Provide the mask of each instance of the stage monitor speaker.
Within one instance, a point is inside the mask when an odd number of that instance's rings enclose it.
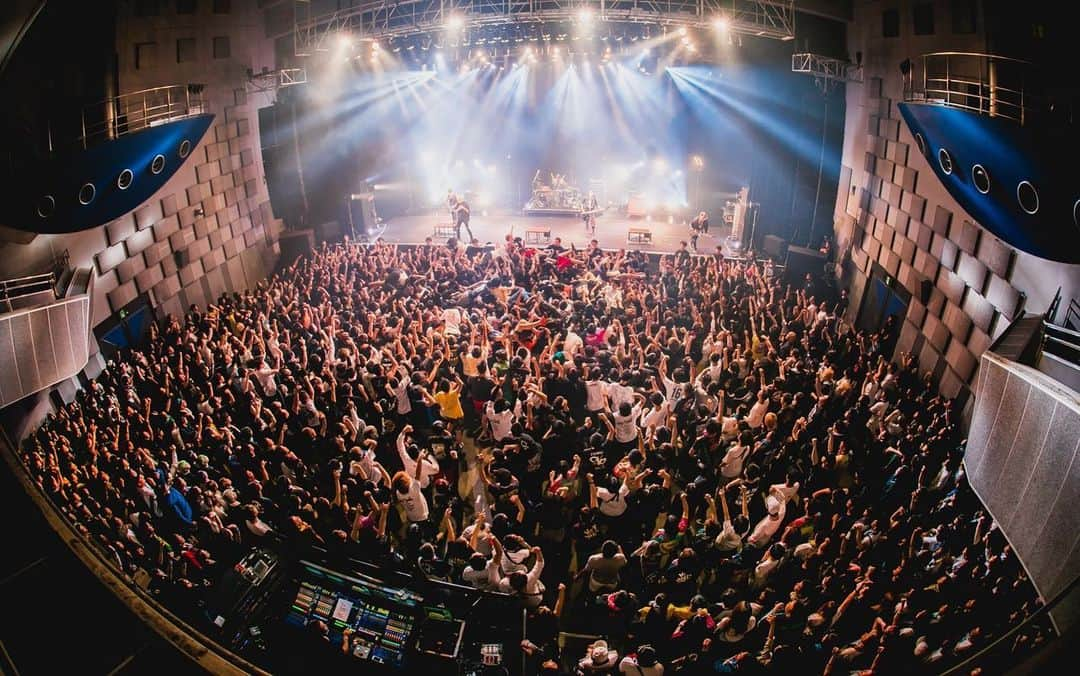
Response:
[[[762,241],[762,252],[766,255],[778,260],[782,260],[787,252],[787,241],[780,237],[773,235],[766,235]]]
[[[787,248],[787,267],[785,272],[787,279],[793,282],[803,279],[807,273],[811,274],[815,279],[823,273],[826,260],[825,254],[815,249],[792,245]]]

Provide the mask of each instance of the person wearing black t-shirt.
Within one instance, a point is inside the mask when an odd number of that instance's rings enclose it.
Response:
[[[463,225],[468,234],[470,240],[475,239],[469,225],[470,215],[470,209],[468,204],[461,196],[457,200],[453,210],[455,222],[455,236],[460,242],[461,238],[461,229]]]

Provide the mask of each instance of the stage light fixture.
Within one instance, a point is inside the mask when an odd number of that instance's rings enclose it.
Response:
[[[447,30],[452,31],[458,31],[464,26],[464,18],[456,14],[451,14],[446,20],[445,25]]]
[[[338,46],[343,49],[349,49],[353,44],[353,40],[351,35],[347,33],[340,33],[337,39]]]
[[[686,26],[683,26],[678,29],[679,36],[685,36],[688,34],[688,30]]]
[[[704,158],[700,155],[693,155],[691,158],[691,165],[694,169],[701,170],[704,168]]]
[[[591,8],[584,8],[578,11],[578,19],[581,23],[586,24],[591,23],[593,16],[593,12]]]
[[[721,31],[728,30],[730,23],[726,16],[721,15],[714,19],[714,24],[715,28]]]

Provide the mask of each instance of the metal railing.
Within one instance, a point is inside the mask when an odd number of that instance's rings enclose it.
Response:
[[[103,140],[110,140],[154,126],[208,111],[208,102],[203,94],[205,84],[187,84],[165,86],[136,91],[107,99],[84,107],[81,114],[81,135],[78,139],[84,149]]]
[[[56,275],[52,272],[38,274],[4,280],[0,280],[0,312],[10,312],[15,309],[17,301],[29,298],[35,295],[49,292],[55,301],[55,291]],[[40,298],[35,302],[41,302]]]
[[[906,101],[938,104],[1011,120],[1024,125],[1032,108],[1032,97],[1025,89],[1031,67],[1031,62],[991,54],[968,52],[940,52],[921,55],[907,74],[904,96]]]

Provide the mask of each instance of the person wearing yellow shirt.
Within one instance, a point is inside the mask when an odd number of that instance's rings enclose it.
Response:
[[[458,441],[460,441],[463,429],[462,423],[464,415],[460,397],[462,385],[459,379],[452,383],[443,378],[439,383],[434,398],[439,407],[440,416],[445,420]]]

